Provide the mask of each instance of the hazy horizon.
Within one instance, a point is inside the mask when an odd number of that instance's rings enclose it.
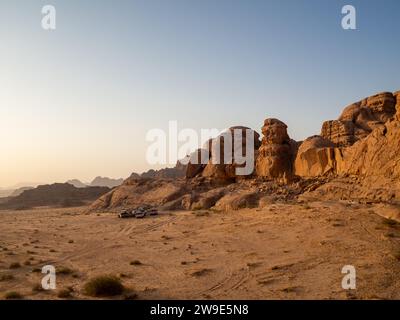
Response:
[[[52,184],[57,183],[65,183],[72,180],[79,180],[80,182],[88,185],[93,182],[94,179],[99,177],[103,178],[107,178],[115,180],[124,179],[129,178],[127,177],[110,177],[96,176],[91,179],[87,180],[83,180],[78,178],[71,178],[66,180],[54,181],[21,181],[13,185],[9,185],[5,186],[1,185],[0,190],[10,190],[17,189],[25,187],[36,187],[40,185]]]
[[[275,117],[287,123],[290,137],[299,141],[320,132],[323,121],[337,118],[346,105],[382,91],[395,91],[400,89],[398,76],[400,43],[391,36],[400,30],[398,15],[400,4],[397,0],[375,1],[322,1],[318,0],[254,1],[225,0],[217,1],[107,1],[51,1],[57,11],[57,30],[48,32],[41,28],[41,8],[49,2],[14,0],[0,3],[0,65],[0,130],[2,155],[0,159],[0,187],[7,187],[26,181],[45,183],[62,182],[72,179],[90,181],[95,177],[126,178],[133,172],[143,172],[155,167],[146,162],[146,131],[155,128],[167,129],[169,120],[177,120],[180,128],[224,128],[236,125],[248,126],[259,132],[265,118]],[[357,30],[342,30],[341,25],[341,8],[348,3],[357,8]]]

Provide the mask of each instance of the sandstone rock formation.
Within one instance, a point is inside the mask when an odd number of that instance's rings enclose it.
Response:
[[[305,164],[318,163],[318,167],[325,162],[327,157],[315,162],[310,155],[322,152],[329,152],[329,165],[333,176],[339,177],[314,192],[319,193],[316,197],[329,196],[335,198],[360,199],[364,201],[392,201],[396,199],[400,200],[400,134],[399,99],[399,92],[394,94],[388,93],[379,94],[366,99],[359,103],[346,108],[340,119],[351,119],[355,126],[365,131],[359,136],[355,135],[356,142],[349,146],[318,148],[309,148],[301,146],[295,162],[296,172],[301,176],[309,176],[316,177],[321,176],[321,172],[312,170],[305,174]],[[336,139],[332,141],[336,146],[341,143]],[[355,181],[345,177],[354,177]],[[309,150],[304,152],[304,148]]]
[[[324,122],[322,127],[321,134],[322,138],[327,140],[331,142],[335,146],[339,146],[339,147],[352,145],[358,139],[355,135],[355,126],[353,122],[348,120],[332,120]]]
[[[383,168],[374,168],[373,162],[380,162],[384,168],[384,163],[388,163],[388,157],[394,158],[394,155],[387,155],[393,152],[387,149],[387,139],[382,137],[386,135],[388,130],[387,125],[396,113],[396,101],[398,93],[393,94],[385,92],[364,99],[345,108],[338,120],[327,121],[323,124],[321,134],[322,139],[314,137],[307,139],[300,147],[294,164],[296,176],[305,177],[314,177],[326,175],[344,175],[349,174],[364,175],[371,171],[378,172]],[[383,145],[381,151],[385,150],[384,154],[378,156],[378,150],[373,151],[372,148],[378,149],[379,144]]]
[[[340,147],[351,146],[357,141],[364,138],[370,134],[375,128],[380,127],[395,114],[396,97],[391,93],[385,92],[364,99],[345,108],[338,120],[327,121],[322,125],[321,136],[333,142],[336,146]]]
[[[127,179],[124,184],[101,197],[92,204],[91,208],[94,210],[108,209],[122,207],[134,207],[142,204],[163,205],[178,198],[184,194],[185,190],[181,183],[172,180],[150,179],[143,179]]]
[[[341,173],[363,176],[380,176],[383,180],[384,178],[395,179],[400,178],[400,121],[394,119],[389,121],[383,126],[376,128],[370,135],[347,150],[345,155],[344,162],[345,164]]]
[[[264,136],[262,140],[262,144],[259,149],[256,164],[256,174],[259,176],[276,179],[279,178],[292,177],[292,165],[295,143],[289,137],[287,131],[287,126],[281,121],[277,119],[266,119],[262,128],[262,132]]]
[[[302,177],[311,177],[333,175],[337,173],[337,159],[340,159],[340,149],[336,148],[333,142],[320,136],[312,136],[304,141],[300,146],[294,163],[295,175]]]
[[[225,180],[233,180],[239,176],[237,169],[245,167],[247,162],[243,163],[242,159],[237,159],[237,155],[241,158],[245,158],[253,162],[251,166],[254,168],[255,151],[259,148],[260,144],[259,138],[259,134],[249,128],[241,126],[236,126],[228,129],[215,138],[208,141],[204,147],[209,149],[209,161],[205,164],[201,162],[201,152],[206,153],[208,152],[204,148],[198,149],[196,155],[191,155],[191,159],[196,159],[196,161],[190,161],[187,167],[186,176],[188,178],[192,178],[200,174],[204,177],[214,178],[222,181]],[[251,154],[247,154],[247,148],[249,147]]]

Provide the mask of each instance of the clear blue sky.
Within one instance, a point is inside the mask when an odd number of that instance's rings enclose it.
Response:
[[[125,177],[133,171],[142,171],[150,168],[145,159],[147,129],[166,128],[169,120],[178,120],[180,128],[224,128],[234,125],[247,125],[259,131],[264,118],[276,117],[288,124],[290,135],[298,141],[319,132],[323,121],[337,118],[343,108],[348,104],[380,91],[400,90],[400,44],[398,40],[400,28],[400,2],[396,0],[337,1],[333,0],[156,0],[131,1],[53,0],[1,0],[0,7],[0,130],[1,137],[0,186],[26,181],[50,182],[76,178],[88,180],[97,175]],[[57,31],[47,32],[41,28],[41,7],[48,3],[57,8]],[[350,3],[357,8],[357,31],[346,31],[341,28],[341,7]]]

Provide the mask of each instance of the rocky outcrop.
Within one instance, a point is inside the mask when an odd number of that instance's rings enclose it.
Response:
[[[358,137],[355,130],[356,142],[349,146],[343,146],[339,148],[330,146],[322,148],[301,145],[295,164],[297,174],[301,176],[308,176],[317,177],[322,175],[323,171],[319,170],[311,170],[306,174],[307,170],[303,168],[309,163],[314,163],[314,167],[321,167],[324,162],[336,178],[322,187],[317,189],[313,194],[316,198],[349,199],[357,199],[364,201],[387,201],[400,200],[400,133],[399,92],[393,94],[385,93],[375,95],[345,109],[339,121],[352,121],[356,128],[365,131]],[[331,140],[335,146],[341,143],[337,140]],[[316,154],[321,155],[322,152],[324,156],[317,157]]]
[[[124,184],[101,197],[91,205],[91,210],[100,210],[124,207],[132,208],[144,204],[150,204],[159,206],[178,199],[186,193],[185,185],[178,181],[154,179],[146,179],[142,178],[140,179],[129,179],[124,182]]]
[[[284,201],[307,194],[319,199],[327,198],[332,199],[356,199],[380,201],[400,200],[400,91],[393,94],[385,92],[370,97],[346,107],[338,119],[325,122],[322,127],[321,135],[311,137],[302,142],[296,142],[289,137],[286,124],[277,119],[266,119],[262,128],[263,137],[261,147],[258,134],[245,127],[232,127],[218,137],[207,142],[202,148],[188,157],[190,161],[187,165],[179,164],[174,168],[154,171],[127,179],[122,186],[118,187],[102,197],[93,204],[92,210],[105,210],[151,204],[167,210],[204,210],[211,209],[229,211],[245,207],[264,206],[273,201]],[[227,137],[235,142],[230,147],[231,155],[235,155],[235,151],[240,150],[244,158],[247,144],[252,145],[251,161],[255,161],[255,173],[251,175],[251,179],[239,179],[236,169],[241,167],[236,158],[228,162],[224,157]],[[238,130],[240,134],[239,142],[232,137]]]
[[[328,175],[332,176],[353,174],[358,175],[367,175],[373,172],[380,174],[386,168],[385,163],[390,167],[392,167],[396,152],[392,152],[396,146],[389,144],[392,138],[388,139],[390,134],[396,131],[392,127],[396,126],[392,121],[396,112],[396,102],[399,95],[385,92],[364,99],[345,108],[338,120],[327,121],[323,124],[320,137],[312,137],[306,140],[300,147],[294,164],[296,175],[302,177],[315,177]]]
[[[394,115],[395,111],[396,100],[393,94],[389,92],[385,92],[367,98],[366,102],[366,106],[370,109],[375,121],[379,121],[380,123],[384,123],[390,119]]]
[[[288,178],[292,176],[292,168],[293,154],[295,153],[296,143],[289,138],[286,124],[277,119],[266,119],[262,128],[263,138],[261,147],[259,148],[256,163],[256,173],[258,176],[276,179]]]
[[[322,138],[327,140],[331,142],[335,146],[339,146],[339,147],[352,145],[357,139],[355,135],[355,126],[353,122],[348,120],[333,120],[324,122],[322,127],[321,134]]]
[[[249,128],[241,126],[236,126],[228,129],[215,138],[208,141],[205,145],[203,149],[199,149],[189,157],[193,160],[188,162],[186,173],[186,178],[192,178],[199,175],[223,181],[226,180],[233,180],[242,174],[237,169],[244,168],[247,164],[237,158],[237,154],[241,158],[245,158],[253,162],[250,167],[254,168],[255,154],[260,145],[259,134]],[[207,153],[206,147],[209,152],[209,158],[208,163],[204,164],[204,158],[201,162],[201,152]],[[247,155],[247,147],[249,147],[251,154]],[[229,145],[227,139],[229,139]]]
[[[338,147],[344,147],[353,145],[357,141],[364,138],[369,135],[372,131],[378,127],[382,127],[395,113],[396,99],[392,93],[384,92],[367,98],[356,103],[352,104],[345,108],[338,120],[328,121],[324,122],[321,131],[321,136],[333,142]]]
[[[338,173],[357,175],[365,177],[372,176],[379,176],[383,178],[396,179],[400,178],[400,120],[394,120],[389,121],[383,126],[377,128],[366,138],[346,150],[344,161],[344,168]]]

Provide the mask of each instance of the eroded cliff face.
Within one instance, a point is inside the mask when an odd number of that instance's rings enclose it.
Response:
[[[355,103],[345,108],[341,115],[338,119],[324,122],[321,132],[321,136],[333,142],[338,147],[344,147],[353,145],[357,141],[362,139],[369,135],[373,130],[384,125],[395,113],[396,98],[392,93],[384,92]]]
[[[393,119],[388,121],[385,125],[376,129],[364,139],[358,142],[346,150],[345,155],[343,169],[337,173],[340,174],[345,174],[365,176],[379,176],[383,178],[396,179],[400,177],[400,121],[396,119]]]
[[[328,121],[323,124],[320,137],[308,138],[300,147],[295,162],[295,173],[301,177],[314,177],[328,174],[332,176],[355,175],[366,177],[370,176],[393,177],[399,174],[400,149],[399,92],[393,94],[387,92],[378,94],[346,107],[338,120]]]

